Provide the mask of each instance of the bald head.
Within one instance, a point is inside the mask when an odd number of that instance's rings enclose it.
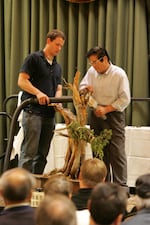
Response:
[[[3,173],[1,177],[0,178],[0,192],[5,202],[13,202],[11,203],[26,201],[31,195],[32,188],[35,186],[35,179],[30,172],[29,172],[22,168],[13,168],[15,169],[11,169]]]
[[[36,211],[36,217],[35,215],[36,220],[36,224],[41,225],[76,225],[76,209],[73,203],[67,196],[60,194],[53,194],[48,196],[45,196],[45,197],[41,202],[39,206]]]

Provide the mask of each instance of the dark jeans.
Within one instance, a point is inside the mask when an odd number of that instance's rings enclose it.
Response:
[[[46,158],[48,154],[50,146],[51,140],[52,139],[55,127],[55,118],[48,118],[42,117],[38,115],[32,114],[34,113],[23,112],[23,118],[22,123],[24,134],[24,138],[21,146],[21,150],[19,163],[19,167],[22,167],[28,170],[32,173],[37,174],[42,174],[44,170],[45,166],[47,162]]]
[[[107,129],[112,129],[112,137],[110,143],[111,144],[108,144],[104,150],[104,161],[106,165],[108,170],[108,174],[106,180],[115,182],[123,186],[126,186],[127,182],[127,161],[125,151],[125,116],[124,112],[112,112],[107,114],[107,118],[108,119],[104,120],[99,117],[96,117],[93,111],[91,111],[90,114],[90,121],[89,121],[91,129],[94,129],[95,133],[95,134],[99,135],[102,130],[106,128]],[[110,167],[112,169],[112,173],[110,169]]]

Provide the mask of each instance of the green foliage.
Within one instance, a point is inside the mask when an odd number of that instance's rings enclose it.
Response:
[[[104,155],[103,151],[104,147],[108,144],[111,138],[112,134],[112,130],[110,129],[105,129],[102,131],[101,131],[99,136],[94,135],[94,130],[90,129],[85,126],[81,126],[77,121],[74,121],[67,126],[67,127],[69,134],[70,137],[74,139],[85,140],[83,141],[87,142],[91,144],[92,151],[93,151],[95,156],[100,159],[102,160]]]
[[[110,129],[103,129],[105,130],[101,131],[99,136],[95,136],[93,140],[89,143],[91,143],[92,152],[93,151],[95,156],[100,159],[102,160],[104,155],[103,151],[104,147],[108,144],[111,138],[112,134],[112,130]]]

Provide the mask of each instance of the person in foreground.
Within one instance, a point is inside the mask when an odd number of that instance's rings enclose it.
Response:
[[[63,32],[58,30],[51,30],[47,35],[46,39],[46,43],[44,49],[30,54],[25,60],[19,72],[18,85],[23,91],[21,99],[23,101],[33,97],[37,99],[39,104],[29,104],[24,108],[22,122],[24,137],[21,148],[20,160],[19,161],[19,166],[24,168],[35,174],[42,174],[44,170],[47,161],[46,160],[49,151],[51,140],[53,136],[53,132],[55,128],[55,111],[53,107],[48,105],[50,102],[50,97],[62,97],[61,71],[61,66],[56,62],[56,57],[62,48],[65,41],[65,37]]]
[[[150,173],[142,175],[137,178],[135,186],[136,186],[136,193],[135,200],[136,204],[137,212],[136,214],[127,218],[122,224],[123,225],[149,225],[150,223]]]
[[[110,180],[123,186],[128,190],[127,183],[127,162],[125,152],[125,110],[130,102],[130,94],[129,83],[127,75],[125,71],[121,68],[111,63],[110,58],[106,50],[106,49],[97,46],[90,49],[87,53],[87,57],[91,66],[83,78],[80,83],[80,91],[85,89],[91,92],[93,97],[97,103],[95,108],[91,108],[89,120],[90,128],[94,130],[95,134],[98,135],[104,129],[112,129],[112,137],[110,142],[104,150],[104,161],[107,167],[108,172],[107,176],[106,181],[110,181]],[[113,177],[110,176],[110,167],[111,165]]]
[[[127,196],[126,191],[117,184],[116,183],[112,183],[104,182],[106,183],[101,183],[96,185],[92,191],[90,198],[88,202],[88,206],[90,213],[90,225],[97,225],[95,224],[104,225],[120,225],[125,211],[126,210]]]
[[[34,210],[30,205],[30,199],[31,201],[33,187],[35,187],[35,180],[32,174],[24,169],[22,168],[14,168],[4,172],[0,178],[0,193],[4,201],[5,207],[1,212],[0,215],[0,224],[5,225],[11,225],[9,224],[16,225],[35,225]]]
[[[50,196],[48,195],[58,194],[62,194],[70,198],[71,198],[73,189],[73,186],[71,182],[65,175],[61,174],[53,174],[55,175],[51,175],[46,182],[44,186],[44,194]]]
[[[87,203],[92,190],[95,185],[101,182],[104,182],[107,174],[107,169],[104,162],[103,161],[98,159],[99,158],[94,158],[90,159],[84,160],[80,168],[79,177],[79,188],[78,192],[72,195],[72,200],[76,206],[77,210],[80,210],[87,209]]]
[[[48,196],[45,196],[45,197],[41,202],[39,206],[36,211],[35,219],[36,221],[36,225],[76,225],[76,210],[74,205],[70,199],[71,198],[69,198],[63,194],[53,194]]]

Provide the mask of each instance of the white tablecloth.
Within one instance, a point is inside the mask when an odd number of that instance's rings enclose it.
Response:
[[[53,139],[51,143],[50,150],[48,155],[47,160],[48,161],[44,171],[44,173],[47,173],[56,168],[61,168],[63,167],[66,153],[68,144],[68,138],[63,136],[58,135],[57,131],[54,135]],[[85,151],[85,159],[92,158],[92,153],[91,149],[90,144],[87,144]],[[65,124],[56,124],[56,130],[61,128],[65,128]],[[63,131],[60,132],[67,133],[67,130],[65,130]]]
[[[130,187],[135,186],[135,181],[138,176],[143,174],[146,173],[150,173],[150,127],[137,127],[127,126],[125,129],[125,149],[127,157],[128,169],[128,184]],[[66,137],[61,136],[56,133],[55,134],[51,143],[50,150],[47,159],[47,164],[45,168],[44,173],[48,173],[52,170],[56,168],[58,169],[63,167],[67,148],[68,140]],[[20,152],[20,146],[22,141],[23,135],[22,128],[20,128],[20,129],[17,136],[15,137],[13,147],[12,158],[13,158],[15,154],[19,154]],[[86,151],[86,158],[92,158],[92,152],[89,144],[87,144]],[[65,127],[65,124],[56,124],[56,129],[63,128]]]
[[[126,135],[125,142],[125,148],[127,157],[128,169],[128,184],[130,187],[135,186],[135,182],[138,176],[139,176],[146,173],[150,173],[150,127],[137,127],[127,126],[125,129],[125,137]]]

